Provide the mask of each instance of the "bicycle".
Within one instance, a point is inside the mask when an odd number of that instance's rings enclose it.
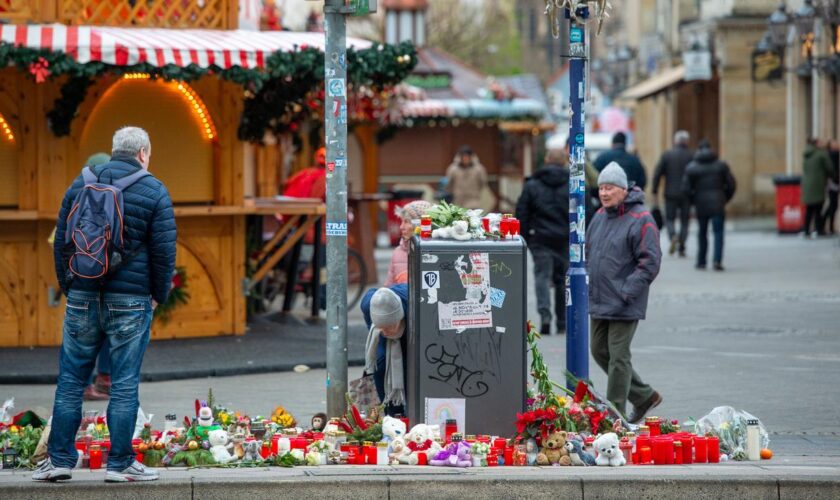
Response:
[[[263,278],[257,288],[260,297],[263,310],[269,312],[279,310],[289,311],[295,307],[298,295],[302,293],[305,298],[305,305],[311,308],[313,297],[313,276],[311,262],[314,255],[314,244],[302,244],[293,250],[292,261],[297,260],[298,264],[295,273],[295,280],[293,296],[289,298],[284,297],[288,282],[288,266],[290,261],[283,259],[270,271]],[[364,260],[359,252],[350,247],[353,243],[352,238],[348,237],[347,260],[347,309],[350,310],[358,305],[367,284],[368,273]],[[320,296],[322,310],[326,309],[326,291],[322,288]],[[348,221],[352,222],[352,212],[348,212]],[[326,272],[326,268],[322,264],[321,269],[322,276]],[[276,303],[281,296],[283,300],[283,305]],[[321,255],[325,256],[326,248],[321,248]],[[322,257],[325,264],[327,258]],[[325,282],[322,278],[318,282]]]

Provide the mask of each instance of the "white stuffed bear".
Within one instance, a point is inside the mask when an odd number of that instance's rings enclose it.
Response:
[[[390,444],[397,438],[403,439],[407,431],[405,423],[400,419],[389,416],[385,416],[382,422],[382,427],[383,441],[390,443],[388,453],[392,452]]]
[[[618,436],[614,433],[606,433],[598,437],[594,442],[594,448],[598,453],[596,460],[596,465],[601,466],[622,466],[627,463],[622,452],[619,447],[619,441]]]
[[[208,436],[208,440],[211,446],[209,451],[210,451],[215,461],[220,464],[226,464],[236,459],[231,454],[227,447],[229,439],[228,433],[226,431],[219,429],[209,431]]]
[[[428,459],[435,455],[441,448],[439,444],[433,440],[433,431],[431,427],[425,424],[416,424],[405,437],[405,441],[406,447],[400,460],[401,463],[406,463],[410,465],[416,465],[418,462],[418,454],[424,453]]]

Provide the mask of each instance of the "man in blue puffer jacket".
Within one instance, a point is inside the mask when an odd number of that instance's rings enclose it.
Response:
[[[140,369],[149,338],[154,307],[167,300],[175,264],[176,244],[176,228],[171,199],[163,183],[151,175],[146,175],[124,189],[123,235],[126,259],[101,280],[71,279],[67,272],[66,245],[66,227],[72,204],[85,182],[80,174],[66,192],[59,213],[54,246],[55,267],[59,285],[67,297],[60,362],[60,370],[53,409],[52,428],[48,444],[48,456],[34,472],[33,479],[53,481],[69,479],[78,458],[74,440],[81,421],[82,394],[102,343],[109,341],[112,383],[107,421],[111,437],[111,447],[107,464],[106,481],[113,482],[149,481],[158,479],[158,473],[135,461],[131,442],[138,410]],[[92,169],[99,183],[109,184],[148,167],[151,151],[149,136],[143,129],[125,126],[114,133],[111,161]]]

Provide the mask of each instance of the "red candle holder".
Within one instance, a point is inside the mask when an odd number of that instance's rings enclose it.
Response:
[[[680,466],[683,462],[682,442],[677,439],[674,443],[674,463]]]
[[[646,417],[646,424],[649,430],[650,436],[653,437],[661,435],[661,422],[659,417]]]
[[[693,464],[693,450],[694,442],[693,440],[694,436],[689,433],[685,432],[681,433],[681,437],[683,457],[683,464]]]
[[[260,448],[260,455],[263,459],[267,459],[271,454],[271,444],[267,442],[263,442],[261,447]]]
[[[515,236],[518,236],[520,233],[520,222],[518,219],[514,218],[509,221],[510,227],[510,233]]]
[[[647,465],[651,463],[651,448],[648,446],[644,446],[639,448],[639,460],[641,465]]]
[[[290,445],[291,449],[301,449],[305,450],[307,446],[307,442],[306,438],[302,437],[294,437],[290,439]]]
[[[91,445],[89,452],[89,465],[91,470],[100,469],[102,466],[102,451],[100,447],[96,445]]]
[[[503,449],[507,447],[507,440],[504,438],[496,438],[493,442],[493,447],[495,448],[499,448]]]
[[[365,443],[364,448],[364,452],[367,465],[377,465],[377,447],[372,443]]]
[[[505,466],[509,466],[513,465],[513,451],[514,451],[513,447],[507,447],[504,451],[504,464]]]
[[[451,442],[451,438],[453,434],[458,432],[457,420],[453,419],[447,419],[445,422],[445,439],[447,443]]]
[[[706,463],[708,454],[707,453],[707,441],[705,437],[698,436],[694,438],[694,458],[696,463]]]
[[[500,232],[502,237],[507,237],[510,233],[510,219],[505,217],[500,220]]]
[[[426,453],[418,453],[418,461],[417,465],[421,465],[424,466],[428,465],[428,457]]]
[[[495,453],[492,453],[488,454],[486,459],[488,468],[489,467],[497,467],[498,465],[498,457]]]
[[[719,437],[710,436],[706,438],[707,450],[707,458],[709,463],[719,463],[720,457]]]
[[[489,233],[490,231],[490,219],[487,217],[483,217],[481,220],[483,229],[484,231]]]
[[[357,447],[348,447],[347,454],[347,463],[350,464],[354,464],[354,465],[358,463],[357,457],[358,453],[358,451]]]

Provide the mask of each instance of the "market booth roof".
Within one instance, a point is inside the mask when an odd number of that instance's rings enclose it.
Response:
[[[172,65],[183,67],[195,65],[201,68],[219,67],[225,69],[237,66],[249,69],[262,69],[270,55],[276,51],[293,52],[308,47],[324,50],[325,38],[323,33],[278,31],[264,31],[185,29],[127,28],[96,26],[68,26],[56,24],[52,25],[0,25],[0,41],[20,47],[53,52],[63,52],[79,63],[99,62],[116,66],[129,66],[144,63],[157,67]],[[372,43],[365,40],[347,37],[347,48],[364,49],[370,48]]]

